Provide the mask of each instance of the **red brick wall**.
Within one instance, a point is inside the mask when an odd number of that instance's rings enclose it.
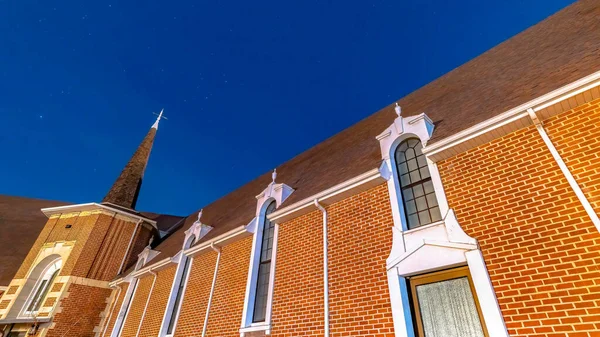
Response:
[[[64,336],[75,337],[93,337],[95,334],[92,329],[100,324],[101,319],[100,314],[105,308],[106,304],[106,300],[110,295],[111,290],[107,289],[76,284],[71,284],[68,288],[69,295],[62,299],[60,304],[61,312],[55,314],[53,320],[56,327],[48,330],[47,337],[60,337]]]
[[[108,310],[106,314],[107,320],[110,314],[110,320],[104,324],[102,331],[107,331],[103,336],[110,336],[116,320],[118,316],[122,306],[124,297],[125,297],[127,289],[129,285],[128,283],[119,286],[120,291],[117,289],[113,290],[114,293],[119,293],[112,296],[119,296],[115,300],[108,304],[109,312]]]
[[[150,275],[146,275],[138,281],[137,288],[131,301],[130,305],[122,330],[121,337],[133,337],[136,335],[150,291],[153,282],[154,276]]]
[[[120,219],[114,219],[106,231],[102,232],[103,228],[98,227],[92,235],[101,238],[100,246],[94,245],[89,250],[97,251],[86,277],[101,280],[111,280],[117,275],[135,228],[136,224],[130,221],[124,221]]]
[[[252,238],[250,237],[223,247],[216,287],[212,304],[207,332],[207,336],[239,336],[239,331],[243,305]],[[176,336],[196,336],[201,334],[212,281],[217,254],[211,251],[196,256],[193,261],[191,273],[183,299],[181,311],[175,332]],[[160,328],[176,270],[175,266],[158,272],[156,284],[152,293],[142,328],[139,336],[156,336]],[[139,282],[135,296],[131,303],[130,309],[122,331],[122,337],[135,337],[152,283],[153,276],[145,276]],[[109,324],[109,330],[114,324],[114,317]]]
[[[40,233],[34,244],[30,250],[28,254],[21,265],[21,266],[14,277],[15,279],[19,279],[24,278],[28,271],[31,265],[35,259],[41,247],[57,222],[59,218],[53,218],[48,220],[46,224]]]
[[[176,269],[176,265],[157,272],[157,277],[155,285],[151,295],[139,336],[158,336],[158,335],[171,289]]]
[[[78,235],[84,227],[91,227],[97,221],[98,214],[82,217],[56,218],[49,219],[45,226],[42,230],[14,278],[19,279],[24,278],[35,260],[44,243],[51,242],[58,240],[77,240],[81,241],[85,238]],[[64,264],[60,275],[68,275],[72,270],[75,259],[70,259],[71,263]],[[76,256],[79,251],[74,248],[71,257]],[[64,227],[68,224],[72,224],[72,228],[67,229]]]
[[[393,223],[386,183],[372,189],[345,199],[327,208],[328,216],[330,319],[331,336],[390,336],[393,332],[393,326],[385,263],[391,248]],[[323,296],[322,212],[315,211],[280,225],[278,242],[273,309],[273,336],[322,336],[324,323]]]
[[[275,283],[273,299],[272,330],[272,336],[276,337],[291,336],[322,336],[324,320],[323,302],[322,241],[322,213],[315,211],[280,225],[278,237],[276,262]]]
[[[533,126],[513,133],[439,163],[440,171],[450,206],[455,209],[459,221],[467,234],[478,239],[508,328],[510,336],[592,336],[600,330],[600,272],[597,267],[600,262],[600,236]],[[555,140],[563,132],[556,121],[549,123]],[[563,114],[557,119],[564,119],[568,114]],[[572,167],[576,163],[569,158]]]
[[[252,243],[252,237],[248,237],[244,239],[223,247],[221,259],[217,277],[217,283],[214,294],[209,319],[207,333],[207,337],[239,336],[239,331],[243,307],[250,255]],[[200,332],[204,320],[204,316],[197,318],[200,328]],[[212,280],[213,274],[207,272],[204,276]]]
[[[123,270],[126,270],[137,262],[138,256],[148,244],[150,239],[153,234],[148,228],[144,226],[140,226],[137,230],[129,253],[124,266]]]
[[[59,241],[77,241],[67,261],[63,261],[64,264],[60,274],[84,277],[107,281],[113,279],[117,274],[131,237],[135,225],[135,221],[127,221],[115,218],[111,215],[103,214],[92,214],[83,216],[75,216],[67,218],[57,218],[49,219],[31,250],[21,266],[15,278],[24,278],[44,243]],[[139,246],[146,247],[150,233],[149,229],[140,230],[133,243],[134,249],[129,253],[140,253]],[[71,224],[71,228],[64,227]]]
[[[600,212],[600,103],[600,99],[583,105],[543,122],[549,136],[589,201],[599,215]]]
[[[179,319],[176,327],[175,336],[190,336],[201,333],[212,283],[217,253],[212,251],[195,256],[191,266],[191,270],[182,303]]]

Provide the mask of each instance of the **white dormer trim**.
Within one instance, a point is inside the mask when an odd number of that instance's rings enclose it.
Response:
[[[187,249],[191,247],[186,245],[188,244],[189,240],[192,236],[195,237],[194,242],[198,242],[201,239],[213,229],[213,227],[202,223],[201,219],[203,211],[201,209],[198,215],[198,219],[185,231],[185,237],[182,244],[183,245],[182,249]]]
[[[152,249],[150,243],[149,245],[145,247],[143,251],[139,254],[138,255],[138,263],[136,263],[135,270],[133,271],[138,271],[143,268],[146,264],[159,254],[161,252]]]
[[[273,181],[260,194],[256,196],[257,202],[256,212],[255,216],[252,220],[246,227],[249,231],[254,233],[253,238],[244,303],[241,326],[239,331],[241,337],[247,332],[262,331],[270,335],[272,304],[272,291],[274,284],[274,278],[277,237],[274,237],[269,284],[269,295],[267,301],[265,322],[253,323],[254,304],[256,293],[256,283],[258,279],[258,268],[260,264],[260,250],[262,241],[264,222],[265,224],[265,212],[273,200],[278,208],[293,193],[294,189],[285,184],[277,184],[275,181],[277,172],[273,171]]]
[[[397,178],[398,174],[394,156],[396,149],[401,142],[408,138],[418,138],[421,142],[424,150],[433,133],[434,125],[430,118],[424,112],[418,115],[407,117],[398,116],[390,126],[386,130],[376,137],[380,144],[381,153],[383,162],[381,167],[386,167],[389,174],[383,177],[387,179],[388,189],[394,222],[394,226],[403,231],[408,229],[401,196],[401,188]],[[427,158],[427,162],[439,207],[442,215],[448,212],[448,204],[443,187],[437,166],[438,165]]]
[[[419,114],[419,115],[407,117],[398,116],[390,126],[386,130],[376,137],[380,144],[382,159],[388,159],[393,156],[393,151],[398,144],[397,140],[404,135],[411,135],[420,139],[424,147],[426,146],[427,142],[431,137],[434,129],[434,125],[430,118],[424,113]]]
[[[427,143],[433,134],[434,125],[425,113],[405,118],[400,115],[400,107],[396,106],[398,116],[386,130],[376,137],[379,142],[383,161],[382,166],[387,167],[388,175],[383,176],[387,182],[394,224],[392,228],[393,234],[392,249],[387,260],[388,282],[390,293],[395,337],[414,337],[414,332],[407,277],[468,264],[488,332],[490,337],[509,337],[477,240],[467,235],[460,226],[453,210],[449,208],[437,164],[426,157],[436,197],[443,219],[431,224],[409,230],[406,222],[400,184],[395,159],[395,152],[398,145],[408,138],[419,138],[426,154]]]
[[[272,183],[262,192],[256,196],[257,202],[257,208],[256,210],[258,215],[263,206],[267,201],[274,200],[278,208],[290,195],[295,190],[289,186],[285,184],[278,184]]]

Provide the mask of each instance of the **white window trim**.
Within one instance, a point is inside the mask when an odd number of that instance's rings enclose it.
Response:
[[[126,322],[130,312],[130,306],[134,299],[135,295],[137,291],[138,279],[131,277],[128,288],[126,292],[114,325],[110,337],[119,337],[122,333],[123,328]]]
[[[194,259],[192,255],[187,255],[183,252],[199,240],[203,228],[210,227],[202,236],[206,234],[213,227],[203,225],[200,221],[202,211],[199,212],[198,221],[196,221],[185,233],[184,243],[181,251],[175,256],[173,260],[177,261],[178,266],[175,274],[166,308],[161,325],[159,333],[159,337],[170,337],[174,336],[177,326],[184,298],[193,266]],[[167,335],[168,326],[175,308],[174,307],[177,295],[177,291],[182,283],[180,282],[184,282],[184,286],[181,290],[181,297],[178,308],[175,313],[175,319],[172,333]],[[184,271],[185,263],[182,262],[186,256],[190,261],[187,274],[184,280],[182,280],[182,274]],[[195,237],[194,242],[190,242],[190,238]]]
[[[428,166],[440,210],[444,220],[409,230],[406,221],[397,169],[394,160],[397,146],[407,138],[419,138],[425,151],[427,142],[431,137],[434,127],[433,123],[424,113],[414,116],[403,118],[400,114],[400,108],[396,107],[397,117],[389,128],[377,137],[380,143],[383,162],[391,174],[387,175],[388,189],[394,224],[392,249],[387,261],[388,279],[394,327],[396,337],[414,337],[414,329],[412,321],[411,307],[406,278],[410,276],[461,265],[468,265],[486,326],[490,337],[509,337],[484,260],[476,239],[469,237],[462,229],[457,220],[453,210],[449,208],[437,165],[427,157]]]
[[[275,223],[269,281],[269,286],[267,300],[267,305],[264,322],[253,322],[254,306],[256,291],[256,283],[258,279],[258,268],[260,264],[260,253],[257,249],[261,247],[262,241],[263,230],[266,218],[265,213],[268,206],[274,201],[278,207],[295,191],[290,187],[284,184],[275,184],[276,175],[274,171],[273,180],[265,190],[260,195],[256,196],[257,202],[256,216],[248,226],[254,234],[253,238],[244,303],[241,325],[239,331],[241,337],[243,337],[245,333],[257,331],[265,331],[266,334],[270,334],[271,327],[272,305],[276,259],[276,255],[278,232],[278,225]]]
[[[27,318],[35,316],[38,314],[39,310],[35,311],[28,311],[27,309],[35,299],[35,295],[38,291],[41,284],[44,279],[50,280],[54,272],[62,268],[62,258],[58,258],[53,260],[45,267],[28,296],[22,309],[21,313],[19,317]],[[40,305],[40,309],[42,308],[45,297],[40,299],[41,303]],[[46,284],[45,286],[48,288],[54,284]],[[46,297],[49,293],[47,291]],[[58,267],[55,265],[59,264]]]
[[[267,301],[266,313],[264,322],[252,323],[248,327],[244,327],[239,330],[241,334],[249,332],[260,331],[265,331],[265,334],[270,335],[271,333],[272,305],[273,301],[274,287],[275,275],[277,252],[277,247],[279,232],[279,224],[275,224],[274,229],[271,263],[270,268],[269,283],[269,287]]]

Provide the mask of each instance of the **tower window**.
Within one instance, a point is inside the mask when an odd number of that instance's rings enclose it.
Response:
[[[62,264],[60,259],[50,265],[46,270],[34,290],[33,295],[27,306],[26,313],[30,314],[34,314],[39,310],[53,283],[60,271],[61,266]]]
[[[422,154],[422,145],[419,139],[411,138],[402,142],[397,148],[395,152],[395,159],[402,196],[408,229],[411,229],[441,220],[441,215],[427,163],[426,157]]]

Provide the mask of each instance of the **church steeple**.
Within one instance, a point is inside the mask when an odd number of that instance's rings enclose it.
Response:
[[[135,209],[144,174],[149,158],[159,123],[162,118],[164,118],[162,109],[156,121],[153,125],[111,188],[102,201],[107,202],[128,208]]]

